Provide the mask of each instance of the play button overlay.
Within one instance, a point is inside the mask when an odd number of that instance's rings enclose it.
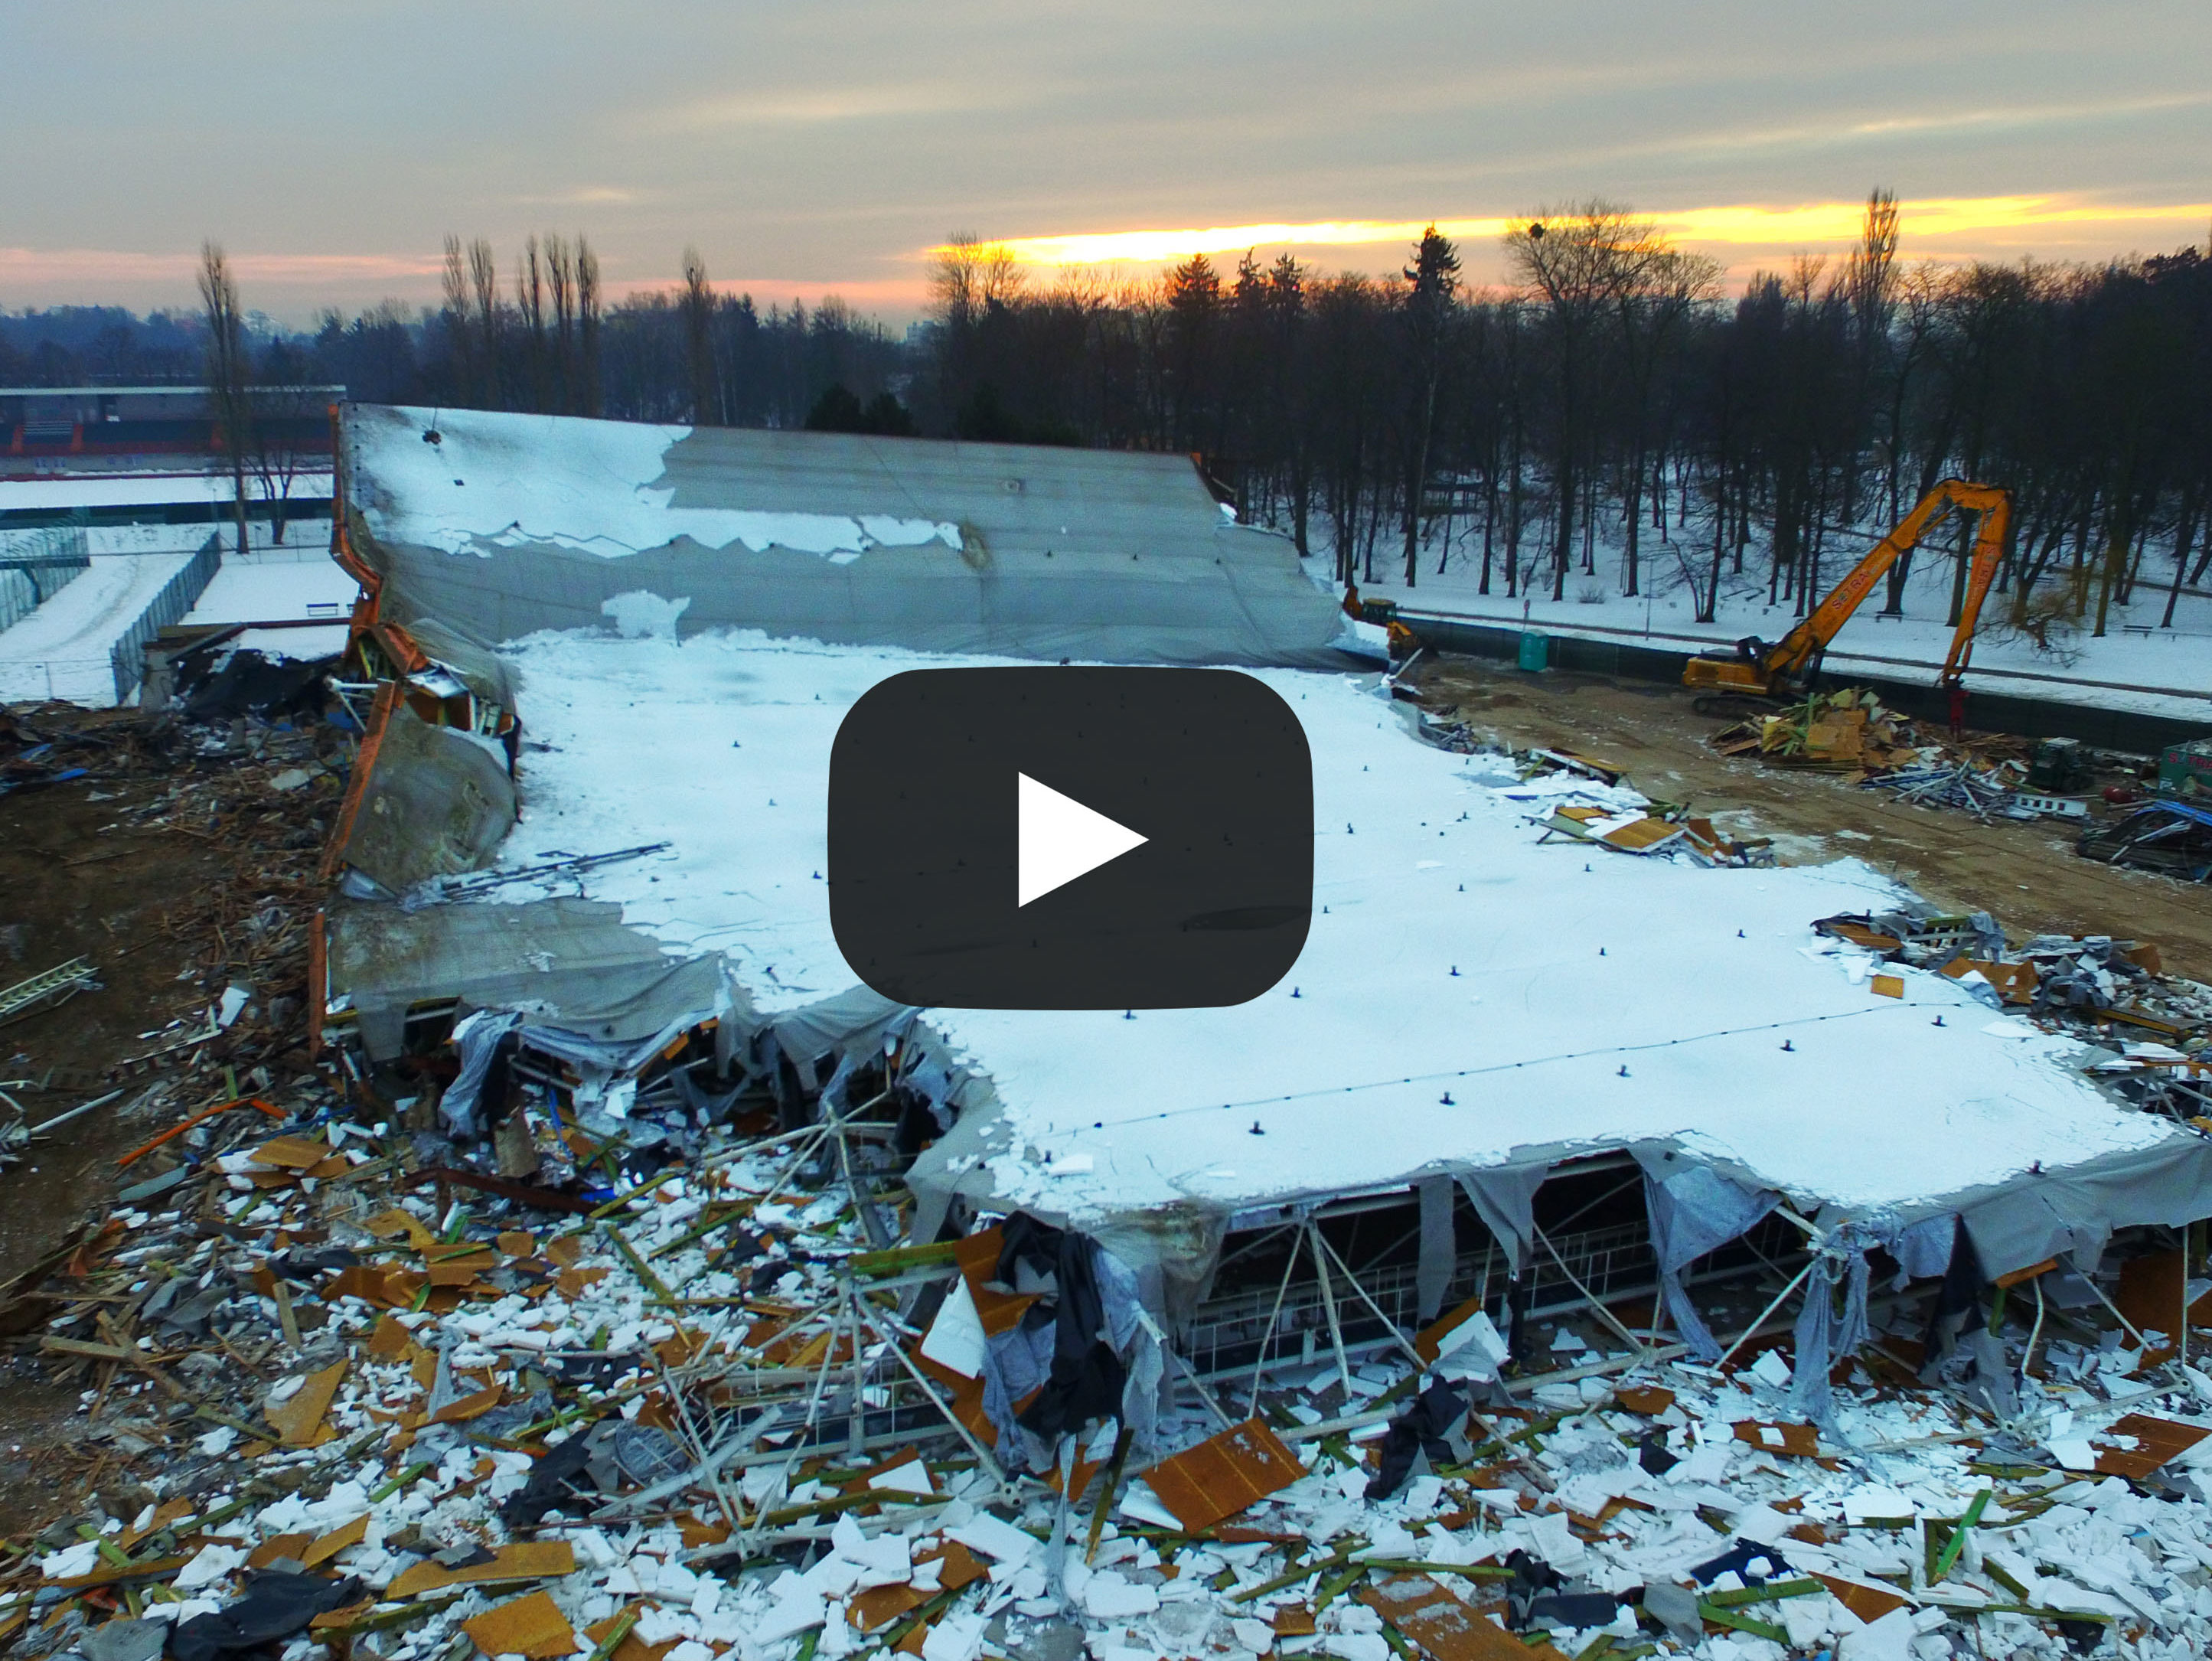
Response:
[[[914,671],[890,678],[860,697],[842,723],[830,757],[828,869],[831,921],[839,948],[857,977],[884,996],[920,1007],[1137,1009],[1237,1004],[1261,995],[1287,973],[1303,947],[1310,917],[1313,849],[1311,758],[1291,707],[1261,680],[1231,670],[1042,666]]]
[[[1149,839],[1023,774],[1018,776],[1018,906],[1021,907],[1140,846]]]

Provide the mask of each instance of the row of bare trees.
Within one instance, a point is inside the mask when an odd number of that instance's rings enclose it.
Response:
[[[592,416],[600,413],[601,286],[597,257],[581,233],[571,241],[558,233],[527,238],[513,271],[511,299],[501,295],[497,260],[490,242],[477,237],[464,246],[458,235],[445,238],[442,284],[446,374],[455,400],[482,407]]]
[[[1320,273],[1286,256],[1222,268],[1198,255],[1156,278],[1115,281],[1079,271],[1042,280],[986,238],[956,235],[938,255],[927,322],[899,336],[838,302],[768,308],[715,287],[700,255],[687,249],[678,284],[604,303],[596,259],[584,237],[532,239],[505,277],[488,243],[447,241],[445,306],[412,317],[389,305],[262,351],[258,380],[343,380],[356,396],[715,425],[799,427],[1194,452],[1247,520],[1277,526],[1349,581],[1419,584],[1456,571],[1481,594],[1598,597],[1680,589],[1711,619],[1725,595],[1805,611],[1859,551],[1936,479],[1952,473],[2011,487],[2020,511],[2000,581],[2015,624],[2036,631],[2076,621],[2101,630],[2147,581],[2163,583],[2163,618],[2212,564],[2212,264],[2199,248],[2100,265],[1904,264],[1897,203],[1873,192],[1856,247],[1836,261],[1805,257],[1727,295],[1714,261],[1671,244],[1650,221],[1607,202],[1574,203],[1515,221],[1504,242],[1507,283],[1470,289],[1454,246],[1431,228],[1390,277]],[[1959,592],[1967,526],[1922,553]],[[1910,564],[1893,571],[1885,605],[1904,603]],[[237,303],[208,304],[210,342]]]
[[[1227,276],[1196,256],[1154,282],[1113,286],[1078,272],[1042,287],[981,238],[956,236],[939,254],[927,351],[916,368],[915,403],[927,429],[962,435],[1182,449],[1197,453],[1248,518],[1278,525],[1353,582],[1387,574],[1408,587],[1458,567],[1484,595],[1642,593],[1656,575],[1711,619],[1724,592],[1804,611],[1880,531],[1947,473],[2009,485],[2021,507],[2001,580],[2014,624],[2039,633],[2063,618],[2103,630],[2161,557],[2168,560],[2163,618],[2212,562],[2204,528],[2212,472],[2212,266],[2200,249],[2099,266],[1902,265],[1898,204],[1873,192],[1856,246],[1839,261],[1802,258],[1726,297],[1715,261],[1671,245],[1652,222],[1607,202],[1578,203],[1516,220],[1504,240],[1509,285],[1471,294],[1458,281],[1457,250],[1431,229],[1395,279],[1314,273],[1285,256],[1263,266],[1249,255]],[[1948,559],[1954,612],[1968,527],[1921,560]],[[1885,605],[1902,604],[1910,563],[1893,572]]]

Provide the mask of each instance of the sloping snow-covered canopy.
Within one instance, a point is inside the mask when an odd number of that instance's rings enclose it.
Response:
[[[1215,503],[1188,457],[799,432],[683,428],[472,411],[351,406],[346,413],[343,466],[356,552],[386,580],[386,618],[404,624],[432,616],[494,641],[549,629],[617,627],[624,634],[682,633],[737,625],[834,642],[1132,662],[1322,663],[1341,619],[1280,538],[1237,525]]]
[[[353,551],[383,578],[378,602],[390,620],[497,642],[526,727],[522,818],[496,855],[504,867],[659,842],[665,852],[592,870],[580,886],[677,958],[726,963],[743,992],[732,1013],[820,1054],[878,1043],[893,1012],[857,987],[829,928],[825,817],[830,743],[847,709],[879,680],[909,667],[1054,658],[1255,666],[1304,724],[1315,764],[1316,910],[1302,957],[1279,987],[1237,1007],[1142,1013],[926,1011],[933,1051],[971,1109],[912,1171],[925,1233],[953,1201],[1073,1221],[1127,1255],[1203,1279],[1221,1236],[1341,1195],[1460,1183],[1500,1229],[1553,1163],[1615,1149],[1723,1172],[1764,1208],[1779,1193],[1876,1230],[1960,1215],[1990,1275],[2069,1249],[2093,1257],[2116,1225],[2182,1221],[2212,1208],[2212,1145],[2114,1102],[2082,1078],[2075,1045],[1989,1011],[1957,982],[1907,971],[1904,997],[1877,996],[1854,949],[1814,934],[1813,920],[1908,897],[1865,865],[1730,871],[1536,841],[1534,802],[1508,771],[1419,743],[1375,679],[1322,669],[1340,618],[1278,540],[1230,524],[1182,459],[799,434],[718,431],[380,408],[352,411],[343,460]]]
[[[2078,1047],[1995,1014],[1949,978],[1907,971],[1905,998],[1876,995],[1856,950],[1814,934],[1814,918],[1895,905],[1902,891],[1863,864],[1735,871],[1539,843],[1511,774],[1413,739],[1372,677],[1270,670],[1262,675],[1300,716],[1315,757],[1316,910],[1304,955],[1279,987],[1237,1008],[1139,1012],[928,1011],[952,1052],[991,1079],[1000,1109],[938,1145],[915,1173],[920,1187],[1097,1226],[1119,1213],[1192,1207],[1223,1220],[1315,1197],[1659,1141],[1808,1203],[1918,1215],[2027,1171],[2162,1150],[2201,1162],[2202,1141],[2112,1103],[2068,1063]],[[808,1010],[854,985],[828,924],[824,833],[830,743],[846,709],[877,680],[941,659],[715,634],[680,643],[545,635],[510,648],[532,731],[550,745],[527,771],[528,812],[501,856],[519,866],[562,850],[666,839],[669,853],[592,873],[585,887],[676,951],[725,953],[763,1011]]]

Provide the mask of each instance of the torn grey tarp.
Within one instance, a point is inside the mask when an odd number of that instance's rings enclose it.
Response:
[[[833,1068],[838,1060],[856,1056],[863,1050],[880,1055],[886,1039],[904,1034],[917,1013],[914,1007],[884,997],[865,985],[856,985],[846,991],[767,1018],[764,1024],[783,1056],[789,1059],[809,1092],[820,1089],[829,1075],[817,1074],[817,1062],[831,1056]]]
[[[1893,1238],[1885,1243],[1899,1266],[1899,1275],[1891,1289],[1901,1291],[1910,1280],[1937,1277],[1945,1273],[1952,1256],[1958,1219],[1955,1214],[1945,1211],[1919,1220],[1899,1231]]]
[[[1424,1326],[1437,1318],[1456,1261],[1453,1184],[1449,1176],[1425,1178],[1415,1185],[1419,1203],[1419,1234],[1416,1275],[1416,1316]]]
[[[363,780],[341,853],[344,863],[396,896],[429,878],[477,871],[489,865],[515,819],[516,797],[501,748],[495,742],[455,729],[427,724],[401,701],[391,708]]]
[[[593,1045],[633,1046],[668,1031],[672,1023],[728,1007],[740,1022],[752,1019],[719,955],[686,959],[667,956],[654,940],[622,925],[619,904],[560,897],[520,904],[449,904],[408,912],[391,904],[333,904],[327,911],[329,1017],[355,1011],[371,1060],[390,1060],[400,1052],[405,1015],[414,1006],[451,1004],[461,1010],[505,1009],[521,1012],[534,1027],[556,1028]]]
[[[1881,1227],[1845,1221],[1816,1238],[1808,1271],[1794,1343],[1794,1371],[1788,1400],[1793,1411],[1823,1427],[1833,1426],[1834,1409],[1830,1374],[1835,1361],[1855,1352],[1868,1336],[1869,1250],[1880,1240]],[[1844,1286],[1844,1306],[1839,1313],[1834,1305],[1838,1281]]]
[[[440,1098],[439,1112],[442,1129],[448,1136],[464,1141],[474,1141],[481,1130],[477,1102],[501,1040],[522,1022],[517,1012],[481,1010],[463,1018],[453,1029],[452,1039],[459,1059],[459,1073]]]
[[[1534,1196],[1550,1173],[1549,1161],[1542,1163],[1482,1168],[1461,1171],[1457,1179],[1476,1212],[1506,1254],[1510,1275],[1517,1279],[1526,1263],[1534,1232],[1533,1211]]]
[[[1986,1276],[1993,1278],[2064,1254],[2086,1273],[2094,1269],[2114,1229],[2144,1225],[2178,1226],[2212,1214],[2212,1141],[2178,1129],[2148,1146],[2104,1155],[2056,1171],[2032,1171],[1958,1196],[1954,1202]]]
[[[1657,1276],[1668,1311],[1696,1359],[1709,1362],[1718,1358],[1722,1351],[1682,1286],[1680,1272],[1690,1263],[1742,1235],[1774,1208],[1781,1197],[1771,1189],[1749,1188],[1703,1165],[1692,1164],[1671,1150],[1638,1148],[1635,1153],[1644,1168],[1653,1245],[1658,1260]]]

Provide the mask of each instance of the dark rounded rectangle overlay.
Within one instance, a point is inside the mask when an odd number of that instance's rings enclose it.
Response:
[[[1234,670],[1028,666],[912,671],[878,683],[847,714],[833,745],[828,803],[830,917],[839,948],[859,977],[885,996],[915,1006],[1003,1008],[1163,1008],[1235,1005],[1260,995],[1286,974],[1302,950],[1311,916],[1313,774],[1305,734],[1291,707],[1265,683]],[[1018,907],[1017,780],[1023,773],[1147,838],[1142,845]]]

